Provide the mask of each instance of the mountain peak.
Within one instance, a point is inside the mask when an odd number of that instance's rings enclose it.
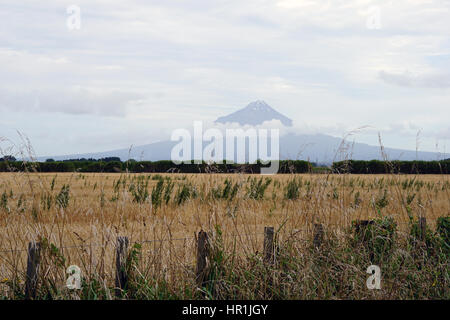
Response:
[[[241,125],[259,125],[266,121],[279,120],[283,125],[288,126],[292,126],[292,120],[283,115],[275,110],[263,100],[257,100],[250,103],[244,108],[237,111],[226,116],[220,117],[214,122],[219,123],[231,123],[235,122]]]
[[[243,109],[249,109],[247,110],[255,111],[266,112],[274,110],[264,101],[262,100],[257,100],[255,101],[250,103]]]

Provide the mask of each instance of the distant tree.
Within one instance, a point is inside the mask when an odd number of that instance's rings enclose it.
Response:
[[[120,162],[122,160],[118,157],[107,157],[99,159],[99,161],[107,162],[111,162],[116,161]]]
[[[55,162],[55,160],[51,158],[47,159],[46,158],[46,162]]]
[[[15,157],[10,155],[7,155],[2,158],[0,158],[0,161],[2,162],[9,161],[7,162],[12,162],[16,161],[16,158]]]

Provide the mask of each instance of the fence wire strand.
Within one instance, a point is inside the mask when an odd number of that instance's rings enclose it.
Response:
[[[184,238],[156,239],[147,239],[140,241],[135,241],[134,244],[171,242],[174,241],[180,241],[195,240],[197,237],[186,237]],[[75,245],[65,246],[61,246],[57,249],[72,249],[76,248],[97,247],[102,247],[106,245],[95,243],[90,243],[88,244]],[[290,237],[296,237],[299,233],[304,232],[309,232],[314,229],[311,227],[305,227],[300,229],[293,229],[291,234],[286,234]],[[261,236],[265,233],[257,232],[253,233],[248,233],[229,235],[222,235],[223,238],[237,237],[244,236]],[[0,248],[0,253],[5,253],[12,252],[10,253],[19,252],[25,252],[29,249],[20,249],[4,248]],[[335,223],[329,224],[322,224],[325,226],[338,226],[342,229],[345,229],[351,226],[340,225]],[[408,222],[395,222],[399,226],[409,226],[412,225]],[[397,229],[396,233],[403,235],[409,235],[408,233]],[[296,238],[298,240],[302,240],[307,241],[310,239],[302,239]],[[207,232],[210,234],[214,234],[214,232]],[[111,243],[108,244],[111,245]]]

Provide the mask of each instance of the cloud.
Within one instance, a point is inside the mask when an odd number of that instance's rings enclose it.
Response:
[[[448,128],[445,128],[439,131],[438,135],[437,133],[437,138],[441,139],[450,140],[450,127],[446,127]]]
[[[416,75],[410,72],[398,73],[393,73],[382,71],[381,70],[378,77],[387,83],[405,87],[431,88],[450,88],[450,74],[432,74]]]
[[[55,112],[75,115],[88,114],[107,116],[125,116],[128,108],[139,101],[142,97],[141,95],[129,92],[102,90],[97,90],[90,88],[60,88],[56,90],[16,91],[0,90],[0,110],[6,111],[23,112]]]

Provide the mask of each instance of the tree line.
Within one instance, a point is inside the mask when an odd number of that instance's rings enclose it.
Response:
[[[333,163],[332,168],[333,172],[340,173],[365,174],[391,174],[389,173],[398,174],[450,174],[450,159],[438,161],[385,161],[373,160],[369,161],[351,160],[342,161]]]
[[[259,161],[254,164],[229,164],[225,163],[219,164],[209,164],[205,162],[197,163],[185,163],[177,165],[170,160],[154,161],[138,161],[134,160],[122,161],[117,157],[111,157],[99,159],[72,159],[60,161],[49,159],[43,162],[29,162],[19,161],[11,156],[0,157],[0,172],[34,171],[41,172],[119,172],[146,173],[163,173],[167,172],[184,173],[260,173],[262,167],[268,167]],[[438,161],[385,161],[373,160],[369,161],[353,160],[334,162],[330,169],[325,167],[318,167],[316,163],[300,160],[280,160],[278,173],[308,173],[312,172],[323,173],[333,172],[338,173],[363,174],[450,174],[450,159]]]
[[[50,159],[44,162],[26,162],[8,159],[7,161],[0,159],[0,172],[34,171],[39,172],[127,172],[138,173],[163,173],[167,172],[182,173],[261,173],[261,167],[269,167],[259,161],[254,164],[228,164],[224,162],[223,164],[209,164],[205,162],[197,163],[184,163],[177,165],[170,160],[154,161],[138,161],[134,160],[122,161],[118,158],[106,158],[98,160],[90,159],[74,159],[61,161],[57,161]],[[279,173],[305,173],[309,172],[313,169],[314,164],[307,161],[297,160],[282,160],[279,166]]]

